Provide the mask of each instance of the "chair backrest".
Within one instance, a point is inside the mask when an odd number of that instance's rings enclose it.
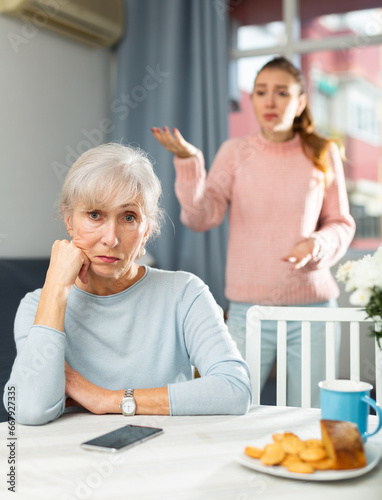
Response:
[[[274,306],[251,306],[247,312],[246,333],[246,359],[251,372],[254,404],[260,404],[261,360],[261,322],[269,320],[277,320],[277,364],[276,405],[286,405],[287,341],[287,321],[301,321],[301,407],[311,407],[311,359],[310,326],[311,322],[326,322],[326,380],[334,380],[336,371],[335,340],[335,322],[349,323],[350,345],[350,380],[360,381],[360,323],[373,321],[365,318],[366,314],[363,310],[356,308],[333,308]],[[375,342],[375,349],[376,401],[382,404],[382,351]]]

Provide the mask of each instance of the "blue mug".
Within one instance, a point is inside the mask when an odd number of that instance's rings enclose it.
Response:
[[[358,427],[364,441],[369,437],[377,433],[382,426],[382,412],[378,403],[370,397],[371,384],[364,382],[359,382],[339,379],[341,380],[323,381],[319,382],[321,402],[321,418],[330,420],[349,421],[355,423]],[[367,433],[367,427],[369,410],[369,406],[373,407],[377,415],[379,420],[377,428],[371,433]]]

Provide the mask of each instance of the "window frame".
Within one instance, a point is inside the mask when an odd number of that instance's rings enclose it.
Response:
[[[360,35],[338,35],[317,39],[305,39],[301,38],[301,24],[299,14],[299,0],[282,0],[282,17],[281,22],[285,23],[285,43],[281,43],[273,46],[256,49],[251,49],[241,50],[236,48],[232,48],[229,54],[230,60],[240,59],[246,57],[251,57],[271,55],[276,53],[284,56],[297,64],[299,55],[311,52],[330,50],[344,50],[359,47],[382,44],[382,34],[374,35],[368,35],[364,34]],[[360,7],[362,6],[360,1]]]

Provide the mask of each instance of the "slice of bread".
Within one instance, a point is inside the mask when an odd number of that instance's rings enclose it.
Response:
[[[365,467],[367,463],[364,451],[363,441],[357,425],[351,422],[328,420],[320,420],[322,437],[322,441],[328,455],[333,462],[332,469],[337,470],[352,469]]]

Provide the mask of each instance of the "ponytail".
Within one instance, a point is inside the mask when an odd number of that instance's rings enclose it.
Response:
[[[308,104],[307,104],[300,116],[295,117],[293,125],[293,130],[299,134],[301,139],[302,147],[304,154],[314,163],[315,167],[323,172],[325,176],[325,182],[326,186],[329,186],[333,180],[333,171],[328,157],[329,151],[329,147],[334,141],[318,134],[314,130],[314,124],[312,115]]]

